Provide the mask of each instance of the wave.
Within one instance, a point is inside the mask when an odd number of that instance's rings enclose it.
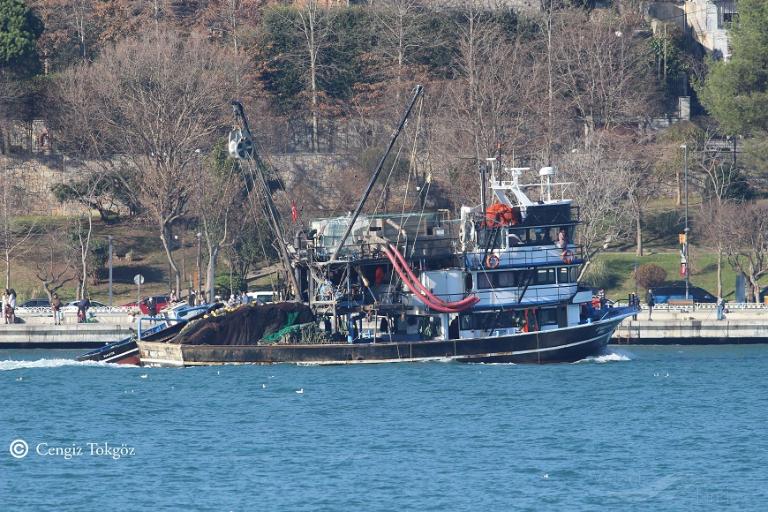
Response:
[[[586,363],[607,363],[611,362],[632,361],[631,354],[624,352],[612,351],[607,353],[596,356],[590,356],[576,362],[573,364]]]
[[[99,361],[78,361],[71,359],[41,359],[37,360],[6,360],[0,361],[0,371],[8,371],[24,369],[43,368],[55,368],[69,366],[104,367],[119,367],[124,366],[128,367],[128,365],[120,365],[111,363],[107,363]]]

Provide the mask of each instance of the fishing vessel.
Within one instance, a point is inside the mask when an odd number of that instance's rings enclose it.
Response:
[[[483,163],[481,204],[461,207],[456,217],[445,211],[390,214],[362,214],[363,208],[394,142],[420,92],[418,87],[354,212],[346,216],[313,220],[288,243],[264,178],[265,166],[253,149],[250,131],[241,106],[234,107],[243,124],[230,139],[231,155],[244,161],[262,182],[267,209],[295,299],[311,312],[312,321],[299,321],[300,312],[281,312],[270,306],[248,305],[248,314],[213,315],[191,331],[204,332],[206,337],[183,332],[166,342],[139,341],[140,359],[144,365],[178,366],[249,363],[280,363],[339,364],[444,360],[485,363],[541,363],[574,362],[603,352],[617,324],[637,311],[631,307],[593,307],[592,290],[579,287],[578,278],[583,261],[582,248],[573,242],[579,222],[579,208],[564,196],[569,184],[558,182],[555,167],[542,167],[529,183],[530,168],[502,166],[494,157]],[[274,319],[272,327],[254,331],[245,318],[267,318]]]

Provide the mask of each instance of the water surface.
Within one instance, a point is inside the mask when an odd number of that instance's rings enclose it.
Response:
[[[279,365],[165,369],[132,368],[72,362],[72,351],[0,351],[0,509],[10,511],[157,510],[222,511],[495,510],[611,511],[768,510],[768,345],[745,346],[613,348],[611,354],[574,364],[542,366],[435,363],[333,367]],[[19,438],[30,447],[24,458],[12,458],[8,447]]]

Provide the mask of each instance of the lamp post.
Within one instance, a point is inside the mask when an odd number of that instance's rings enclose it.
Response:
[[[683,251],[685,262],[685,297],[687,301],[689,298],[689,289],[690,285],[689,276],[690,272],[689,257],[689,220],[688,209],[689,205],[688,194],[688,181],[687,176],[688,172],[687,159],[687,143],[680,146],[684,151],[684,186],[685,208],[685,228],[684,226],[685,242],[683,247]]]
[[[108,267],[109,271],[108,278],[109,282],[108,287],[108,305],[112,308],[113,302],[113,243],[112,245],[113,237],[110,235],[108,235]]]
[[[197,259],[196,263],[197,267],[197,285],[196,290],[198,294],[201,292],[201,242],[202,232],[196,233],[197,243]]]
[[[182,253],[182,267],[181,271],[182,275],[182,283],[187,283],[186,264],[186,254],[184,245],[183,236],[174,235],[174,239],[178,242],[180,249]],[[180,298],[182,294],[182,290],[177,290]]]

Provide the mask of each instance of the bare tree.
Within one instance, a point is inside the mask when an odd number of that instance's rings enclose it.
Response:
[[[229,159],[225,159],[226,153],[218,145],[204,164],[204,170],[200,175],[194,201],[195,211],[202,227],[202,233],[205,240],[208,257],[206,277],[206,285],[208,297],[214,297],[216,269],[220,252],[230,239],[230,225],[231,217],[238,211],[243,212],[243,202],[245,198],[243,194],[244,182],[239,172],[239,164]],[[215,194],[210,193],[215,190]]]
[[[94,203],[94,198],[95,192],[98,188],[102,178],[99,174],[95,174],[90,176],[87,181],[88,185],[87,189],[83,191],[83,196],[80,200],[81,208],[81,213],[75,221],[74,231],[78,244],[80,264],[80,271],[78,293],[78,298],[86,297],[87,293],[87,278],[89,274],[88,267],[91,243],[91,239],[93,231],[93,219],[90,204]]]
[[[655,99],[656,84],[653,80],[651,48],[646,41],[636,35],[638,24],[642,20],[633,13],[621,15],[610,12],[597,11],[587,12],[581,9],[567,9],[557,13],[553,19],[552,53],[556,91],[566,103],[566,107],[570,112],[566,119],[577,118],[583,127],[585,148],[589,147],[597,126],[609,129],[620,121],[630,121],[646,115],[652,109]]]
[[[407,69],[411,63],[412,55],[416,50],[435,43],[431,34],[425,31],[422,25],[424,18],[424,3],[420,0],[384,0],[373,5],[376,25],[379,36],[379,43],[376,48],[381,57],[383,70],[388,76],[393,76],[395,84],[395,102],[399,104]]]
[[[698,175],[702,185],[702,203],[697,222],[697,230],[701,232],[704,238],[715,250],[717,257],[717,296],[721,298],[723,289],[722,280],[722,265],[724,253],[728,244],[727,239],[734,235],[730,232],[732,226],[728,216],[733,215],[737,218],[741,216],[732,209],[731,205],[737,205],[741,200],[736,190],[739,186],[739,170],[733,160],[720,154],[710,154],[702,150],[693,161],[694,172]]]
[[[578,202],[582,224],[578,232],[577,243],[582,246],[587,263],[582,270],[582,275],[596,254],[627,235],[627,211],[623,203],[625,198],[632,167],[627,161],[617,161],[604,148],[594,148],[589,151],[568,154],[560,157],[560,165],[565,181],[572,182],[571,191],[578,191]]]
[[[318,76],[322,54],[327,42],[331,29],[332,10],[321,6],[319,0],[306,0],[303,6],[297,10],[299,22],[299,27],[304,37],[306,54],[308,62],[308,80],[310,100],[310,107],[312,134],[312,147],[313,151],[318,151],[319,111],[319,95]]]
[[[759,279],[768,272],[768,206],[754,203],[737,206],[729,205],[723,208],[723,218],[729,221],[728,231],[731,235],[725,239],[725,251],[728,261],[735,270],[743,274],[749,283],[752,294],[755,302],[759,302],[760,290]]]
[[[5,288],[11,288],[11,266],[14,259],[29,249],[29,241],[35,229],[35,224],[23,225],[18,223],[16,218],[24,198],[23,189],[11,179],[0,180],[0,248],[5,266]]]
[[[196,180],[195,150],[210,145],[214,134],[222,125],[226,102],[231,98],[233,67],[231,57],[195,35],[184,37],[170,30],[151,30],[135,38],[130,38],[107,50],[91,66],[81,66],[74,70],[68,84],[83,92],[79,95],[73,92],[72,108],[82,108],[86,113],[91,125],[88,130],[94,136],[82,138],[87,146],[100,145],[127,159],[138,174],[136,185],[141,203],[156,223],[171,271],[175,278],[176,289],[180,289],[180,273],[171,250],[172,226],[186,211]]]
[[[52,298],[52,294],[60,289],[69,282],[76,278],[75,264],[76,256],[66,233],[60,230],[52,229],[43,234],[39,248],[41,253],[45,255],[45,259],[39,260],[35,265],[35,275],[42,284],[50,301]]]

